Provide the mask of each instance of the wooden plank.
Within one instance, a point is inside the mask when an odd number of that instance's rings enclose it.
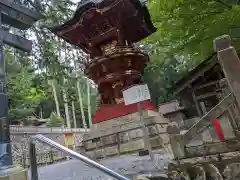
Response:
[[[206,155],[211,155],[223,153],[235,151],[235,150],[239,149],[240,146],[235,139],[230,139],[227,141],[222,142],[208,143],[202,145],[196,146],[187,147],[185,150],[186,152],[186,157],[190,158],[195,157],[200,157],[198,156],[203,157]]]
[[[212,109],[205,115],[194,125],[184,134],[183,133],[184,143],[187,144],[191,141],[194,137],[201,133],[211,125],[213,120],[216,119],[227,110],[230,105],[234,102],[234,98],[232,93],[225,98],[217,105]]]
[[[225,76],[230,87],[236,98],[238,105],[240,105],[240,61],[237,53],[234,47],[232,46],[231,45],[231,40],[229,36],[228,35],[224,35],[215,39],[214,43],[215,49],[216,50],[218,54],[218,58],[223,69]]]
[[[19,5],[11,1],[4,0],[0,0],[0,11],[2,15],[2,22],[3,24],[7,24],[16,28],[23,30],[30,28],[32,24],[36,21],[40,19],[41,15],[37,12],[35,12],[25,7]]]
[[[19,36],[12,34],[5,30],[1,29],[0,30],[0,36],[1,36],[4,43],[14,47],[18,49],[22,50],[26,52],[31,52],[32,47],[32,43],[31,41]]]

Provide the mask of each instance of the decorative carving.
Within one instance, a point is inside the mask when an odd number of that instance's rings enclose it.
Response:
[[[116,50],[117,41],[112,41],[114,42],[101,46],[101,49],[104,55],[108,55],[113,54]]]
[[[227,180],[233,180],[237,179],[236,180],[240,178],[240,163],[234,163],[230,164],[226,167],[224,171],[224,175],[226,179]]]

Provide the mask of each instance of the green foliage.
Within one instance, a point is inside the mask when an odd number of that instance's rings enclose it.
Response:
[[[150,47],[148,51],[150,56],[151,61],[146,69],[144,77],[149,85],[152,92],[153,99],[158,98],[158,103],[164,102],[173,99],[172,93],[168,88],[189,71],[213,53],[213,40],[217,37],[224,34],[229,34],[232,38],[234,46],[238,48],[240,44],[239,38],[240,20],[240,6],[238,2],[234,0],[223,0],[219,1],[215,0],[203,0],[199,1],[193,0],[149,0],[148,5],[153,22],[158,29],[158,31],[148,38],[145,39],[142,43],[146,46]],[[172,59],[173,56],[175,60]]]
[[[157,44],[164,49],[166,49],[167,55],[178,54],[191,55],[193,61],[200,61],[207,57],[213,50],[212,43],[214,38],[223,34],[229,34],[233,37],[237,35],[232,33],[232,27],[239,27],[240,19],[240,13],[239,15],[240,6],[236,3],[225,0],[220,1],[212,0],[204,0],[200,1],[190,0],[165,0],[161,1],[153,0],[149,2],[149,6],[152,18],[158,28],[158,32],[146,40],[151,43]],[[239,45],[239,42],[235,39],[233,39],[235,45]]]
[[[180,57],[174,57],[174,56],[164,61],[160,61],[162,60],[156,56],[152,56],[152,57],[151,61],[146,69],[143,77],[145,82],[149,85],[149,88],[151,92],[151,97],[153,101],[155,104],[162,103],[163,103],[170,100],[170,99],[174,98],[172,93],[169,93],[169,90],[174,82],[179,79],[179,76],[182,76],[186,71],[188,67],[187,66]]]
[[[210,55],[213,51],[212,42],[214,38],[223,34],[230,34],[233,38],[234,45],[238,48],[240,44],[238,37],[240,20],[240,7],[236,0],[203,0],[199,1],[193,0],[149,0],[148,5],[152,19],[158,31],[148,38],[142,41],[143,46],[143,50],[149,54],[151,60],[146,69],[143,78],[148,84],[151,91],[152,97],[156,104],[168,101],[175,98],[169,89],[176,81]],[[53,95],[53,90],[48,81],[54,80],[56,88],[60,109],[61,115],[64,115],[63,87],[67,92],[68,105],[74,100],[76,109],[76,113],[78,124],[82,124],[81,120],[81,116],[76,85],[76,74],[80,80],[84,110],[86,119],[88,118],[87,113],[87,88],[86,79],[79,68],[83,66],[75,63],[81,62],[82,58],[88,58],[83,55],[79,55],[77,49],[61,41],[46,29],[47,26],[51,26],[62,23],[73,14],[73,3],[69,0],[57,1],[41,0],[43,18],[35,24],[27,35],[29,37],[34,36],[34,46],[32,56],[27,56],[23,53],[6,46],[4,56],[7,63],[5,69],[8,74],[8,89],[10,114],[16,117],[25,117],[25,115],[19,115],[16,110],[29,109],[31,115],[34,113],[45,118],[50,117],[55,120],[50,120],[48,124],[60,126],[63,120],[50,113],[57,111]],[[91,87],[91,111],[94,113],[97,108],[99,99],[96,88]],[[62,81],[66,78],[66,82]]]
[[[27,125],[26,126],[31,124],[32,123],[29,119],[28,121],[28,117],[33,116],[34,112],[34,109],[28,108],[26,109],[11,109],[9,113],[8,120],[9,118],[10,122],[14,121],[23,122],[23,125]]]
[[[40,102],[43,98],[43,92],[38,92],[36,88],[32,87],[33,73],[31,73],[23,69],[22,72],[14,74],[9,74],[8,77],[8,92],[9,96],[10,108],[17,108],[15,107],[22,108],[29,108],[36,107]]]
[[[52,112],[56,112],[56,107],[54,104],[53,90],[51,84],[49,84],[49,80],[54,80],[58,97],[61,116],[64,117],[64,111],[62,89],[66,88],[68,96],[69,111],[71,112],[71,101],[75,101],[76,107],[79,109],[77,101],[78,101],[76,89],[76,77],[72,77],[73,69],[73,60],[77,60],[79,57],[75,54],[73,52],[77,51],[76,48],[66,44],[61,41],[55,36],[47,30],[47,27],[62,23],[73,14],[73,4],[70,0],[53,1],[44,0],[40,2],[42,7],[42,19],[36,23],[28,32],[24,33],[21,31],[17,32],[33,40],[33,48],[31,56],[7,46],[4,48],[4,56],[6,64],[5,69],[8,75],[8,90],[9,102],[10,116],[14,121],[17,118],[21,119],[31,114],[38,117],[49,118]],[[87,95],[85,86],[86,82],[81,80],[81,86],[85,87],[82,90],[84,109],[87,109]],[[91,96],[92,101],[91,105],[94,110],[96,106],[95,102],[97,94],[96,89],[91,91],[94,92]],[[23,114],[19,114],[19,110],[23,110]],[[81,77],[84,73],[77,73]],[[66,83],[62,83],[64,78],[66,79]],[[76,120],[81,121],[81,117]],[[26,114],[25,110],[30,112]],[[57,119],[57,124],[60,123]],[[83,124],[80,121],[79,124]]]
[[[58,116],[54,113],[52,113],[49,119],[49,120],[46,125],[49,127],[62,127],[64,124],[64,119],[63,118]]]

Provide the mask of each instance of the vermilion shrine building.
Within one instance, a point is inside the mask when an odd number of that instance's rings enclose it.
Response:
[[[124,153],[138,151],[144,149],[144,145],[142,129],[136,104],[125,106],[123,99],[122,91],[131,86],[142,83],[141,76],[149,60],[148,55],[135,48],[134,43],[138,42],[147,37],[156,31],[156,29],[151,21],[149,12],[143,0],[86,0],[80,2],[76,11],[73,17],[62,25],[51,28],[50,30],[66,41],[77,46],[90,55],[90,61],[84,62],[86,75],[96,83],[101,97],[101,104],[95,115],[93,122],[96,128],[91,130],[84,138],[84,145],[87,153],[95,158],[99,158],[107,156],[112,156]],[[166,134],[166,128],[168,121],[159,115],[151,101],[145,101],[141,103],[144,113],[145,123],[149,128],[149,132],[151,139],[152,148],[162,148],[162,145],[168,143],[168,137]]]
[[[141,83],[141,75],[149,59],[148,55],[145,54],[134,47],[133,43],[137,42],[157,31],[151,22],[149,12],[143,3],[138,0],[106,0],[102,1],[84,1],[80,3],[72,19],[60,26],[50,29],[56,34],[68,42],[77,46],[90,55],[91,59],[89,62],[85,62],[85,72],[89,78],[93,80],[97,84],[99,92],[101,96],[101,105],[97,112],[93,120],[93,124],[138,112],[136,105],[124,106],[122,91],[132,85]],[[154,110],[155,108],[149,100],[141,103],[144,110]]]

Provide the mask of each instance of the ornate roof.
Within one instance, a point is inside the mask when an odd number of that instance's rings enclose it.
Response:
[[[150,15],[145,5],[143,0],[82,0],[78,5],[77,9],[75,13],[72,18],[61,25],[50,28],[51,31],[70,43],[78,46],[89,53],[91,45],[92,46],[98,45],[109,39],[114,38],[116,39],[116,34],[120,33],[123,40],[127,40],[131,42],[137,42],[153,33],[157,30],[152,23],[150,17]]]

